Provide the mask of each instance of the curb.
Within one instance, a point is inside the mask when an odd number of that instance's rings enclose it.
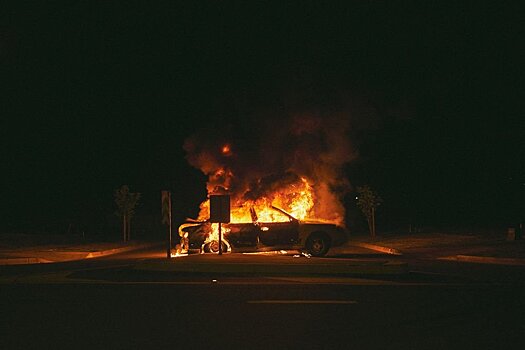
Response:
[[[403,255],[402,252],[394,248],[386,247],[367,243],[357,242],[353,242],[349,244],[351,245],[364,248],[373,250],[385,253],[392,255]]]
[[[491,264],[510,265],[514,265],[525,266],[525,259],[515,258],[508,258],[486,257],[482,256],[460,255],[456,255],[456,261],[466,262],[479,263]]]
[[[281,264],[247,263],[202,263],[163,261],[145,261],[134,268],[138,270],[166,272],[209,273],[252,274],[280,275],[285,274],[314,275],[353,275],[357,274],[376,275],[386,275],[403,274],[408,272],[408,267],[407,263],[401,262],[387,262],[364,264]]]
[[[55,260],[50,260],[45,258],[37,257],[22,257],[4,258],[0,258],[0,266],[5,265],[23,265],[28,264],[51,263],[55,263],[71,261],[76,261],[106,256],[121,253],[128,251],[137,250],[148,248],[159,244],[157,243],[149,243],[151,244],[146,244],[116,248],[100,251],[92,251],[94,252],[85,251],[65,252],[66,255],[68,254],[73,255],[77,255],[76,257],[64,258],[59,258]],[[53,254],[60,254],[64,252],[58,251]]]
[[[152,243],[150,244],[146,244],[135,246],[131,246],[119,248],[110,249],[101,251],[90,252],[86,255],[85,259],[95,258],[121,253],[134,250],[138,250],[147,248],[158,245],[158,243]]]
[[[51,262],[51,261],[40,258],[30,257],[32,258],[25,258],[21,257],[23,258],[4,258],[0,259],[0,266],[3,265],[14,265],[31,264],[44,263]]]

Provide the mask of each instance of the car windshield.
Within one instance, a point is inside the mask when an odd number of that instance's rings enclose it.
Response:
[[[278,208],[271,206],[273,207],[258,212],[257,214],[258,218],[257,218],[259,222],[289,222],[293,220],[293,217],[282,210],[282,209]]]

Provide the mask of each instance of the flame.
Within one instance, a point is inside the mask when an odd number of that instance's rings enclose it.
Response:
[[[170,256],[172,257],[170,258],[175,258],[188,256],[188,253],[181,253],[177,251],[178,252],[171,252]]]
[[[215,223],[211,224],[211,230],[208,235],[207,239],[205,240],[204,244],[214,241],[218,241],[219,237],[219,225],[218,223]],[[230,229],[224,226],[221,226],[221,232],[223,236],[227,235],[230,231]]]
[[[231,150],[231,146],[228,144],[224,144],[226,145],[223,145],[221,149],[221,153],[226,156],[230,156],[232,154]]]
[[[299,220],[314,219],[310,216],[314,203],[314,197],[312,187],[306,178],[302,177],[299,182],[292,184],[285,188],[281,188],[275,192],[256,200],[243,200],[242,196],[232,195],[231,222],[240,223],[249,223],[253,221],[251,210],[252,207],[257,215],[257,221],[262,222],[285,222],[290,220],[288,216],[272,208],[276,207],[283,210]],[[209,200],[204,200],[200,206],[199,220],[206,220],[209,216]],[[222,174],[227,173],[223,168],[218,173]]]
[[[288,216],[272,208],[273,207],[281,208],[295,218],[301,220],[309,218],[312,209],[314,205],[312,186],[308,183],[307,179],[303,177],[300,182],[292,184],[287,187],[260,199],[250,204],[255,210],[257,214],[259,222],[285,222],[291,220]],[[239,219],[246,220],[247,216],[243,211],[240,216],[236,211],[232,216],[232,220]],[[252,218],[248,215],[248,222]]]
[[[332,116],[308,111],[296,111],[292,108],[290,116],[285,114],[266,118],[255,118],[252,123],[246,123],[235,129],[230,125],[223,128],[205,128],[190,136],[183,142],[188,162],[208,177],[207,189],[208,193],[227,193],[231,195],[232,222],[252,222],[250,209],[256,209],[258,221],[287,221],[288,217],[271,209],[272,206],[280,208],[300,220],[312,220],[329,222],[344,226],[345,212],[343,197],[351,187],[344,173],[344,165],[355,159],[357,155],[348,137],[351,125],[345,110],[336,110]],[[200,220],[209,219],[209,204],[201,204]]]
[[[314,204],[314,196],[312,186],[304,176],[297,182],[275,191],[275,192],[256,200],[243,200],[243,197],[238,195],[232,195],[231,218],[231,223],[251,223],[255,220],[260,223],[275,222],[290,222],[290,217],[283,213],[273,208],[274,207],[280,208],[298,220],[313,219],[311,215]],[[213,223],[204,244],[218,240],[219,234],[219,224]],[[200,208],[199,220],[206,220],[209,216],[209,198],[201,203]],[[230,230],[227,226],[221,225],[221,231],[224,238],[229,234]],[[225,169],[220,169],[218,173],[223,174],[227,173],[233,175]],[[252,217],[252,208],[256,214],[256,217]]]

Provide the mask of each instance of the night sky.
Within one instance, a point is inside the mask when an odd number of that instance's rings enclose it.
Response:
[[[353,120],[348,136],[357,157],[342,169],[352,187],[370,183],[385,199],[379,219],[387,229],[407,224],[411,219],[423,225],[512,226],[523,217],[524,188],[523,51],[522,9],[518,2],[396,1],[327,2],[291,1],[258,2],[198,1],[137,2],[133,1],[8,1],[0,4],[0,79],[1,231],[65,233],[71,223],[78,231],[113,234],[115,230],[113,191],[125,183],[143,196],[137,212],[137,225],[144,233],[160,236],[160,190],[172,190],[177,221],[198,214],[198,205],[205,197],[206,177],[186,161],[183,143],[192,134],[229,132],[229,136],[249,144],[256,125],[265,117],[279,128],[279,114],[339,111]],[[350,222],[355,206],[351,192],[345,198]]]

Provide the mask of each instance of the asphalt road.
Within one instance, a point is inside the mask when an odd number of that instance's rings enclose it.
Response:
[[[419,257],[407,257],[413,267],[411,274],[396,276],[262,276],[172,273],[135,270],[135,266],[140,260],[163,255],[160,249],[76,262],[19,266],[5,266],[0,269],[0,349],[7,349],[147,349],[175,348],[194,349],[494,349],[522,349],[525,331],[524,268],[452,263],[448,261],[427,261]]]

